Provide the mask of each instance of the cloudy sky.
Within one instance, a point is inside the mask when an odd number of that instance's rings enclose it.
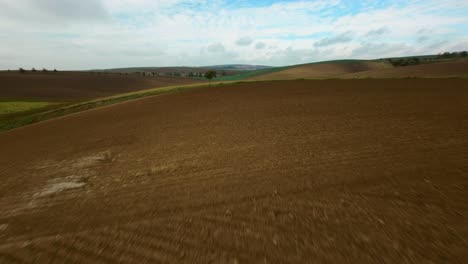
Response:
[[[437,53],[448,51],[468,50],[468,0],[313,0],[309,1],[291,0],[278,1],[267,0],[79,0],[0,0],[0,69],[24,67],[29,68],[87,69],[141,66],[171,66],[178,65],[195,66],[238,63],[280,66],[325,60],[351,58],[376,58],[394,56]]]

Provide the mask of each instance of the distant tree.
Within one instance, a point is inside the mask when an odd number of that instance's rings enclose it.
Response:
[[[440,56],[440,57],[445,58],[450,58],[451,57],[451,53],[449,52],[445,52],[441,55]]]
[[[467,51],[464,51],[460,52],[460,57],[466,58],[467,56],[468,58],[468,52]]]
[[[421,63],[421,59],[417,57],[412,57],[408,58],[402,58],[390,59],[387,61],[393,65],[393,66],[398,67],[413,65],[416,65]]]
[[[58,72],[57,69],[54,69],[54,72]]]
[[[413,57],[409,63],[409,65],[415,65],[420,64],[420,59],[416,57],[414,57],[414,59]]]
[[[42,70],[43,72],[47,72],[49,71],[45,68],[43,68]]]
[[[34,72],[38,71],[33,67],[31,71]]]
[[[211,80],[216,77],[216,71],[211,70],[206,72],[205,71],[204,77],[208,79],[210,82],[211,85]]]
[[[21,73],[25,73],[27,71],[25,69],[21,68],[19,68],[19,72]]]

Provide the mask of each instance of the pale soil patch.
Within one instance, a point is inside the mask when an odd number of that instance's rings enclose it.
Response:
[[[90,155],[84,155],[80,157],[62,160],[47,159],[30,166],[27,173],[29,175],[43,175],[39,184],[26,188],[26,190],[16,195],[7,195],[0,198],[0,205],[5,204],[11,204],[7,207],[4,207],[2,211],[3,216],[7,216],[17,215],[29,210],[40,208],[44,205],[51,203],[51,201],[59,201],[76,196],[77,192],[81,194],[93,191],[89,184],[99,185],[97,179],[102,165],[107,166],[116,160],[119,156],[110,151],[103,151]]]
[[[0,224],[0,232],[6,231],[8,227],[8,224]]]
[[[86,184],[83,177],[75,176],[67,176],[69,177],[62,178],[58,178],[50,180],[46,186],[40,191],[34,194],[34,197],[41,197],[46,196],[57,193],[72,189],[74,189],[82,187]]]

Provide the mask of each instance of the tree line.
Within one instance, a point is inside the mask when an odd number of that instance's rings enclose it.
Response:
[[[33,68],[29,71],[32,72],[58,72],[58,70],[57,69],[51,70],[49,70],[45,68],[41,69],[43,70],[38,70],[34,68]],[[18,72],[19,71],[21,73],[25,73],[29,70],[27,70],[23,68],[19,68]]]
[[[417,64],[432,62],[445,59],[467,58],[468,56],[468,52],[466,51],[463,51],[459,52],[446,52],[433,56],[410,57],[402,58],[396,58],[388,59],[388,62],[392,64],[393,66],[398,67],[414,65],[419,65]]]
[[[210,80],[217,77],[218,75],[216,71],[212,70],[209,70],[205,72],[191,72],[186,75],[187,76],[193,78],[205,78]],[[18,70],[20,73],[35,72],[58,72],[58,70],[57,69],[49,70],[45,68],[41,70],[40,70],[33,68],[31,70],[27,70],[23,68],[19,68]],[[134,72],[134,74],[142,75],[146,75],[159,76],[160,74],[161,73],[151,72]],[[178,77],[183,77],[182,73],[178,72],[171,72],[163,74],[166,75]],[[103,72],[90,72],[92,75],[93,73],[98,75],[103,74],[111,74],[113,73]],[[116,74],[123,75],[127,75],[130,73],[123,73],[119,72],[121,73],[114,73]],[[223,76],[228,75],[224,71],[220,74]]]

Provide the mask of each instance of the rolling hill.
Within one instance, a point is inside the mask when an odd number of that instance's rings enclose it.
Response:
[[[240,80],[245,79],[254,81],[269,80],[315,79],[354,78],[396,78],[419,77],[423,78],[438,77],[468,77],[468,60],[464,59],[452,59],[450,60],[433,60],[429,62],[414,65],[397,67],[384,60],[374,60],[370,61],[358,60],[352,60],[330,61],[282,67],[247,72],[225,78],[220,78],[223,80]]]
[[[427,78],[450,77],[468,77],[468,60],[462,59],[460,60],[456,60],[421,64],[402,67],[393,67],[376,69],[341,75],[340,78],[405,78],[410,77]]]
[[[217,71],[219,76],[226,76],[226,77],[238,74],[242,72],[259,70],[264,69],[273,68],[269,66],[259,65],[235,64],[228,64],[224,65],[218,65],[195,67],[178,66],[172,67],[143,67],[121,68],[108,69],[96,70],[91,71],[98,72],[103,72],[126,73],[134,73],[147,74],[163,76],[183,76],[187,77],[191,74],[203,74],[208,71],[211,70]]]
[[[331,61],[307,64],[291,66],[281,70],[252,77],[248,80],[287,80],[303,78],[305,79],[336,78],[346,74],[392,67],[391,65],[385,62],[355,60],[354,60],[345,60],[341,61]]]

